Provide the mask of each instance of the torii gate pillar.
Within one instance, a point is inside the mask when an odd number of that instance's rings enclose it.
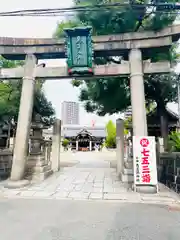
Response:
[[[16,133],[16,138],[13,159],[11,174],[10,179],[7,184],[6,187],[12,188],[16,188],[24,186],[30,183],[26,180],[24,180],[24,174],[26,165],[27,155],[28,142],[30,131],[31,122],[32,114],[33,102],[35,86],[35,72],[37,59],[36,58],[33,54],[28,54],[26,57],[24,70],[24,74],[21,94],[19,114],[18,119],[18,123]]]
[[[143,71],[143,67],[142,54],[140,49],[132,49],[129,54],[130,74],[130,82],[131,96],[132,114],[133,134],[133,136],[148,136],[147,125],[146,111],[145,104],[145,95],[144,86]],[[157,193],[157,189],[156,186],[151,186],[141,185],[143,186],[138,186],[136,187],[136,191],[142,193]]]
[[[142,58],[142,54],[140,49],[131,49],[129,54],[130,74],[130,87],[131,95],[132,115],[133,135],[136,136],[147,136],[147,120],[146,116],[145,99],[144,83],[143,74],[143,68],[142,64],[143,64]]]

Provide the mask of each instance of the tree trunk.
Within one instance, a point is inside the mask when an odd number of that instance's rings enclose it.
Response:
[[[167,151],[168,149],[168,133],[169,135],[168,128],[168,121],[166,107],[163,105],[158,105],[157,108],[160,118],[160,123],[161,135],[163,139],[164,145],[164,150]]]

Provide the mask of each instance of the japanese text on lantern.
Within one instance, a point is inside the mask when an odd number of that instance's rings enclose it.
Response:
[[[142,138],[140,141],[141,149],[142,147],[141,152],[141,170],[142,168],[141,175],[142,173],[141,178],[142,183],[149,183],[151,182],[151,178],[149,166],[150,162],[149,161],[149,140],[146,138]]]

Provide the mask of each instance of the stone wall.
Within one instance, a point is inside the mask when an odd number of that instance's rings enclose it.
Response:
[[[49,169],[51,169],[51,151],[52,141],[44,141],[43,144],[42,148],[42,152],[40,155],[34,156],[33,157],[33,161],[29,161],[30,157],[30,153],[28,152],[27,160],[27,164],[26,169],[25,176],[29,175],[33,175],[31,174],[38,171],[44,172],[44,170]],[[12,149],[0,149],[0,180],[4,180],[10,177],[11,169],[12,167],[13,153]],[[41,169],[38,168],[40,165]],[[35,157],[35,161],[34,159]]]
[[[13,156],[12,151],[11,151],[8,149],[3,149],[5,150],[0,150],[0,180],[2,180],[8,178],[10,175],[12,164],[12,158]]]

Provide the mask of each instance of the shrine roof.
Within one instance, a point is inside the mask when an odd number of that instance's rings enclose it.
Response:
[[[160,124],[160,117],[159,113],[156,108],[154,110],[147,115],[147,119],[148,125],[156,124]],[[167,118],[169,123],[177,123],[178,119],[178,115],[167,107],[166,108]]]
[[[65,125],[67,126],[63,126],[62,131],[62,135],[68,137],[74,137],[76,136],[83,131],[87,131],[90,134],[95,137],[106,137],[106,131],[105,127],[95,126],[94,127],[88,126],[84,127],[80,125],[75,125],[69,126],[71,125]]]

